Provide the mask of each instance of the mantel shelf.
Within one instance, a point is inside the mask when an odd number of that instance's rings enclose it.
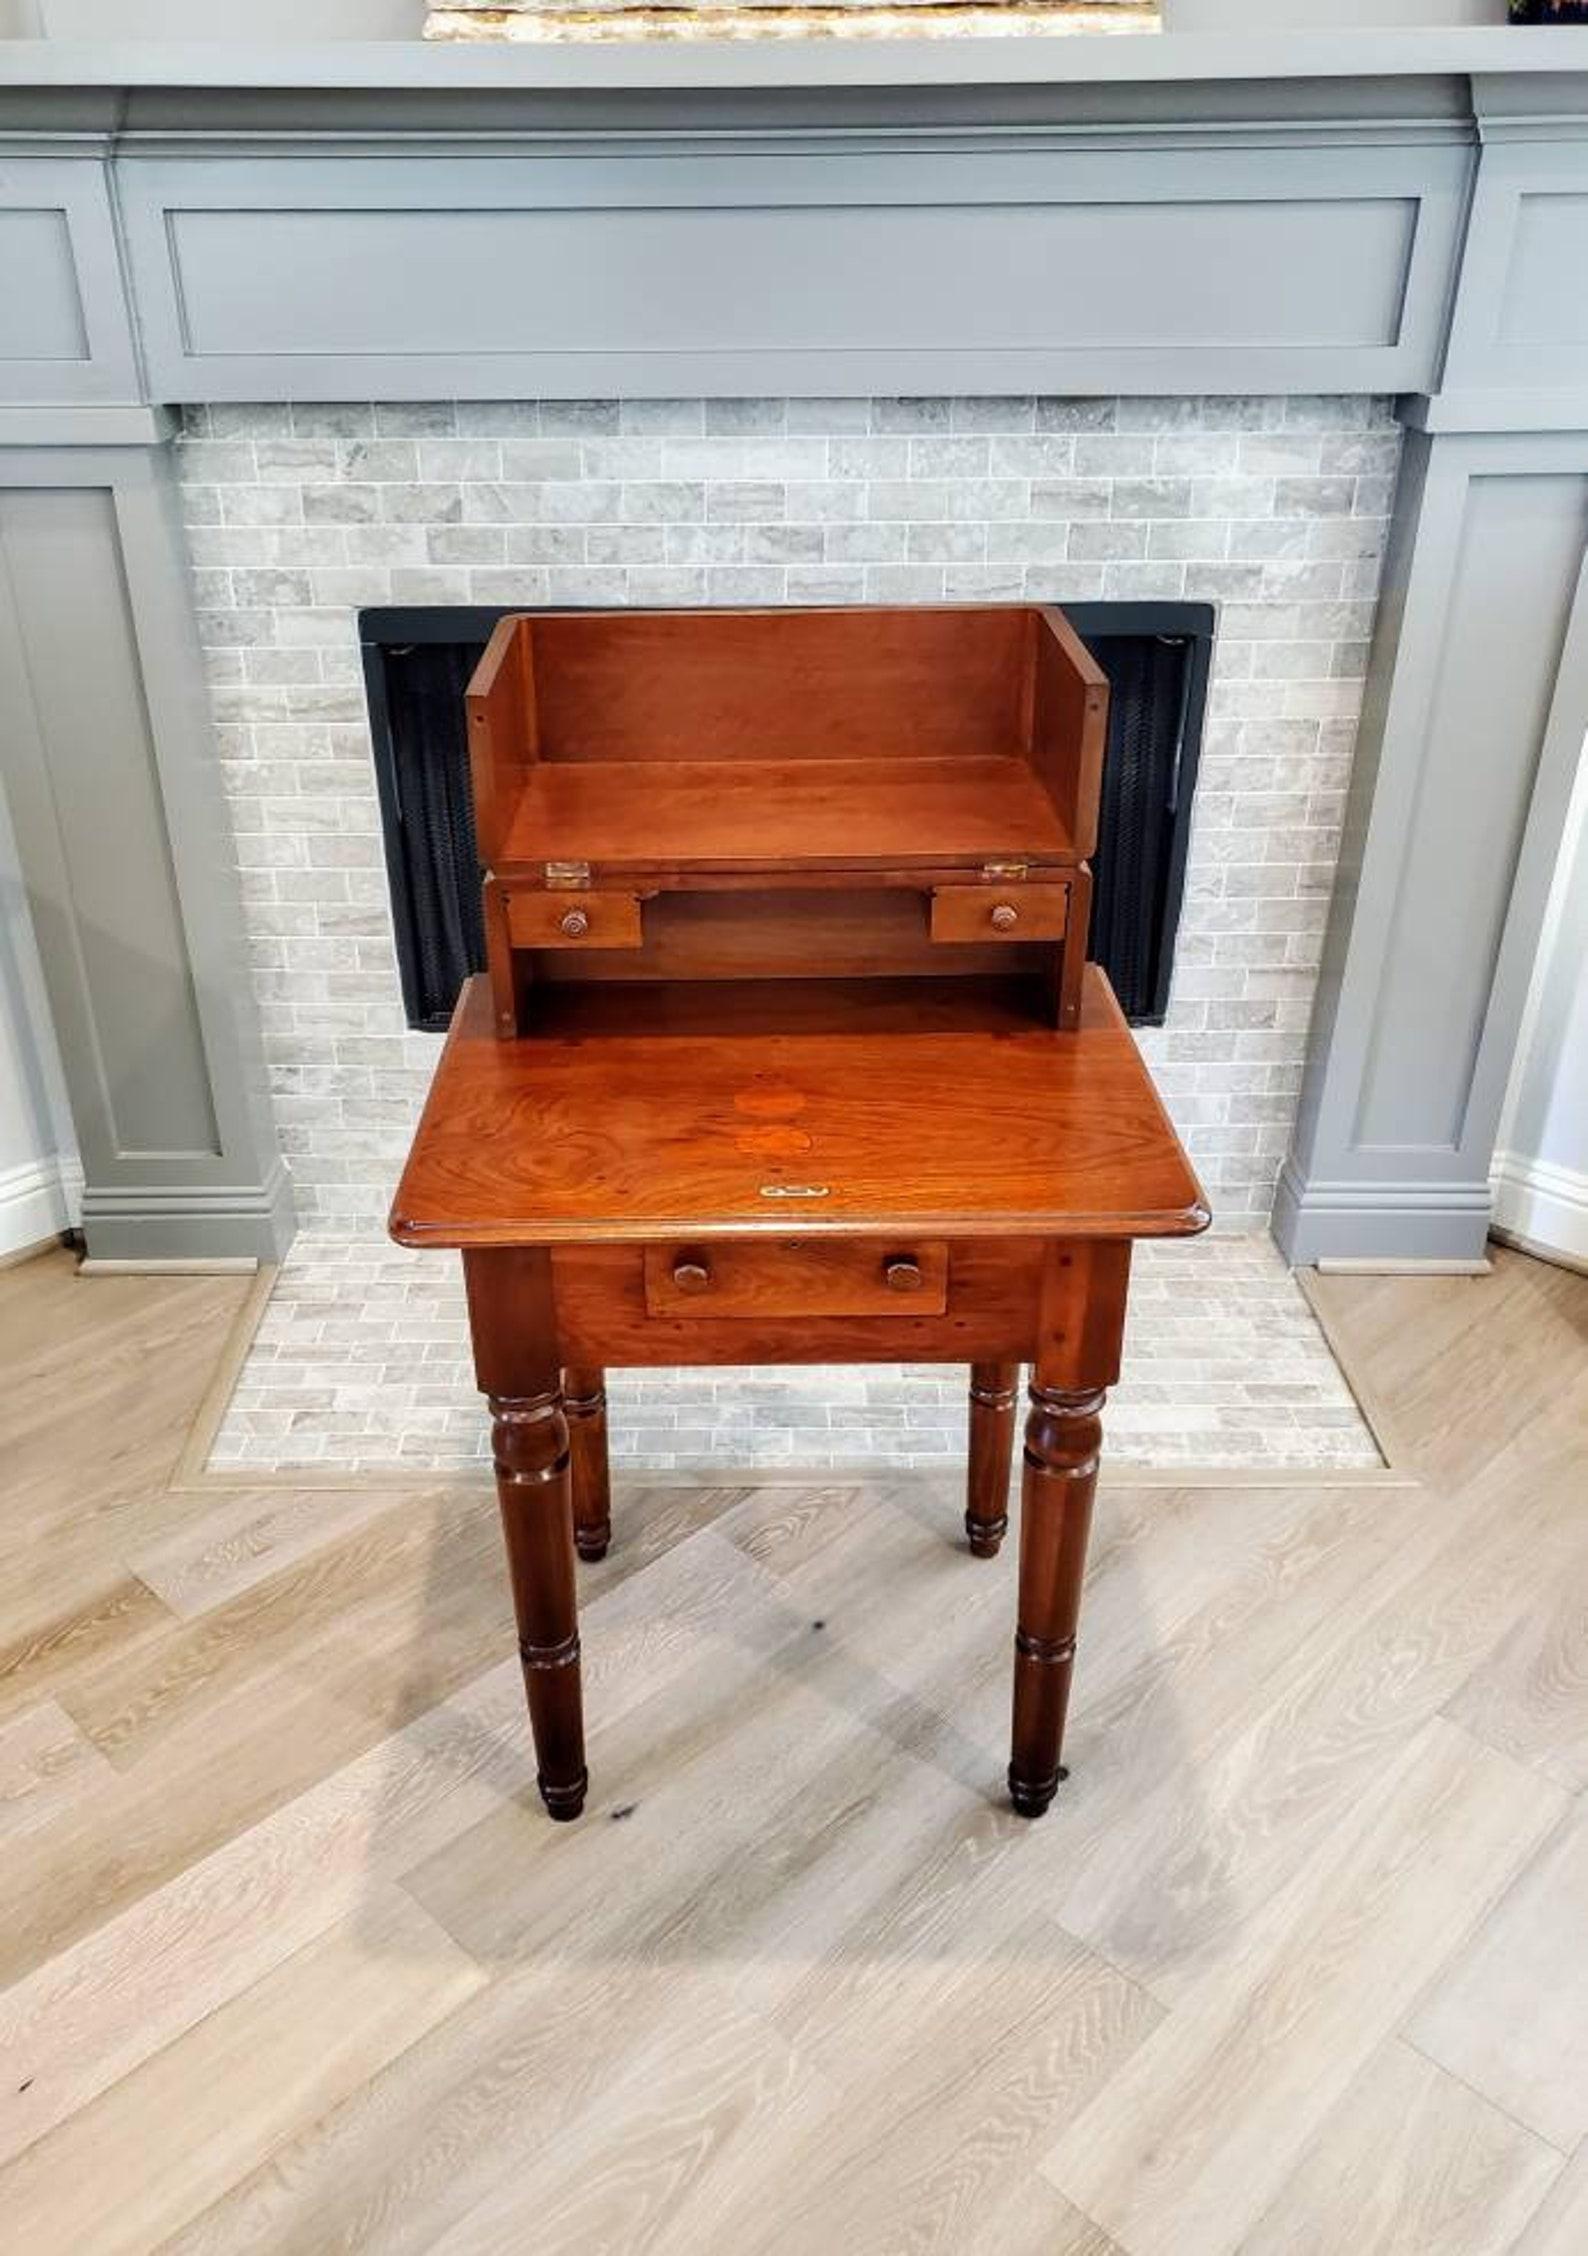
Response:
[[[728,39],[634,44],[524,45],[391,39],[0,40],[0,85],[88,93],[102,89],[206,92],[314,89],[493,93],[529,89],[657,89],[864,86],[1213,84],[1238,81],[1377,80],[1473,73],[1491,78],[1581,72],[1588,34],[1578,29],[1498,25],[1172,32],[1141,38],[1114,35],[939,39],[740,41]]]
[[[588,863],[594,869],[912,866],[923,868],[1003,859],[1071,866],[1078,860],[1071,836],[1028,762],[1010,757],[968,755],[961,759],[857,758],[759,761],[547,762],[531,768],[496,866],[505,873],[555,861]]]

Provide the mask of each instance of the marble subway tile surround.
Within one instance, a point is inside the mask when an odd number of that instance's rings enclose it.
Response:
[[[1141,1041],[1226,1229],[1265,1223],[1294,1110],[1398,452],[1387,401],[1364,399],[884,399],[229,406],[189,409],[180,457],[185,508],[274,1101],[302,1217],[317,1230],[378,1232],[437,1043],[403,1026],[357,639],[357,610],[386,604],[754,604],[1195,598],[1219,605],[1219,633],[1169,1021]]]

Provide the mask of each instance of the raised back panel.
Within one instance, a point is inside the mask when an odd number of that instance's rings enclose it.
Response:
[[[649,761],[714,758],[769,760],[1025,753],[1033,618],[1029,610],[973,610],[537,615],[531,623],[540,757],[548,761]]]

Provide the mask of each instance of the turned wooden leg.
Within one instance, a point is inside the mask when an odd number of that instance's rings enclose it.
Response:
[[[570,1820],[581,1812],[588,1784],[584,1758],[580,1656],[576,1603],[569,1436],[559,1388],[529,1397],[490,1396],[493,1454],[542,1799],[553,1818]]]
[[[604,1370],[577,1366],[564,1372],[564,1409],[570,1425],[575,1542],[580,1559],[594,1562],[606,1556],[611,1540],[609,1475]]]
[[[970,1430],[965,1525],[971,1551],[976,1557],[996,1557],[1008,1527],[1008,1505],[1019,1372],[1017,1363],[976,1363],[971,1366],[970,1401]]]
[[[464,1257],[477,1373],[490,1405],[494,1464],[541,1795],[553,1819],[572,1819],[582,1811],[586,1790],[569,1432],[563,1405],[546,1255],[539,1248],[469,1250]]]
[[[1015,1810],[1033,1819],[1046,1811],[1065,1773],[1060,1758],[1073,1666],[1083,1574],[1101,1444],[1102,1391],[1067,1391],[1041,1384],[1033,1377],[1025,1439],[1021,1511],[1019,1591],[1009,1789]]]

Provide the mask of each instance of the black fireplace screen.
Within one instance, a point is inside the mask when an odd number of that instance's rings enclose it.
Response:
[[[485,964],[479,876],[472,818],[463,692],[500,613],[481,607],[367,609],[360,627],[402,987],[409,1025],[430,1030],[445,1027],[462,980]],[[1069,604],[1066,612],[1110,679],[1112,692],[1089,952],[1106,970],[1132,1024],[1160,1024],[1166,1012],[1213,635],[1212,607],[1193,603]]]

